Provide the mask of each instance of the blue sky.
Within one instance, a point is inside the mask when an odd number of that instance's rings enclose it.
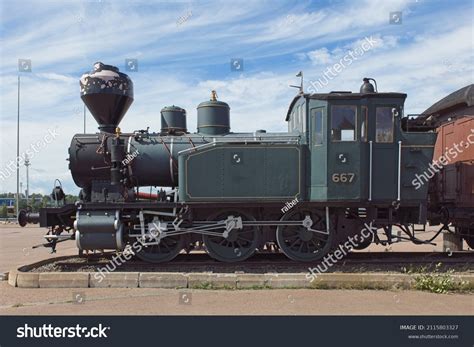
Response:
[[[21,73],[21,152],[43,139],[52,128],[58,135],[38,151],[31,160],[31,192],[50,192],[55,177],[61,179],[67,192],[77,193],[67,168],[67,151],[72,135],[82,131],[82,103],[79,97],[79,77],[97,61],[114,65],[125,71],[125,59],[138,59],[138,71],[129,73],[135,85],[135,100],[120,126],[125,131],[147,128],[159,130],[159,112],[162,107],[175,104],[188,110],[188,128],[194,132],[196,124],[196,105],[209,97],[210,90],[216,89],[220,98],[231,105],[231,125],[233,131],[252,131],[263,128],[272,131],[286,131],[284,116],[289,103],[297,91],[287,85],[299,83],[295,75],[300,69],[304,72],[306,88],[351,50],[357,50],[367,37],[376,43],[334,77],[321,91],[340,90],[358,90],[363,76],[376,78],[380,91],[399,91],[408,93],[406,113],[419,113],[443,96],[473,82],[473,1],[400,0],[386,1],[187,1],[114,1],[110,0],[70,1],[16,1],[2,0],[1,5],[0,50],[0,102],[1,150],[0,171],[15,157],[15,147],[18,59],[32,59],[32,73]],[[15,173],[4,180],[0,179],[0,192],[15,191]],[[231,71],[231,58],[242,58],[244,63],[242,71]],[[400,24],[389,24],[390,12],[402,12]],[[95,132],[96,125],[90,114],[87,120],[87,132]],[[25,169],[21,167],[21,180],[25,182]]]

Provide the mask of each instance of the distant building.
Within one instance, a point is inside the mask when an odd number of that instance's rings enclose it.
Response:
[[[7,206],[7,209],[8,213],[15,213],[15,198],[0,198],[0,207]]]
[[[14,207],[15,203],[15,198],[0,198],[0,206],[4,206],[6,205],[8,207]]]

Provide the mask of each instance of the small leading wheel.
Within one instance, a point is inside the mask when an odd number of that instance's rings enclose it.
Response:
[[[276,235],[277,243],[284,254],[289,258],[296,261],[305,262],[309,262],[316,261],[324,257],[331,249],[333,236],[332,233],[327,234],[326,220],[324,211],[313,211],[305,209],[291,211],[284,215],[281,221],[302,221],[309,216],[313,223],[310,228],[316,231],[309,230],[302,225],[281,225],[277,227]]]
[[[213,258],[219,261],[226,262],[237,262],[245,260],[254,254],[260,242],[260,231],[258,227],[252,226],[243,226],[242,229],[234,229],[230,231],[228,237],[209,235],[203,235],[203,241],[208,254]],[[210,216],[207,220],[218,221],[226,220],[230,216],[241,217],[243,221],[254,221],[255,219],[250,215],[242,211],[236,210],[225,210]]]
[[[161,239],[159,244],[147,246],[141,245],[142,249],[135,255],[140,259],[146,262],[153,263],[160,263],[170,261],[176,257],[180,253],[183,248],[183,244],[181,236],[171,236],[165,237]]]

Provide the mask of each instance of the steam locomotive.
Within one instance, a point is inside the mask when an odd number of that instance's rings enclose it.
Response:
[[[431,127],[414,126],[403,116],[406,93],[378,92],[374,79],[365,78],[359,93],[341,91],[319,94],[298,93],[290,104],[286,117],[288,132],[272,134],[260,129],[250,133],[234,133],[230,127],[230,107],[212,91],[211,98],[197,105],[197,133],[190,133],[186,126],[186,110],[174,105],[161,109],[161,130],[153,133],[147,129],[124,133],[118,126],[133,101],[133,82],[116,67],[98,63],[80,79],[81,98],[99,125],[99,133],[74,135],[69,148],[69,168],[75,184],[81,188],[79,199],[75,204],[64,204],[64,192],[59,184],[51,194],[58,206],[44,208],[37,214],[24,211],[19,215],[19,224],[36,223],[49,228],[46,245],[55,249],[57,243],[73,238],[80,252],[109,249],[120,251],[131,247],[139,259],[155,263],[170,261],[179,254],[203,247],[212,258],[225,262],[243,261],[257,252],[281,252],[294,261],[318,261],[341,244],[361,250],[374,242],[389,243],[403,239],[425,244],[415,236],[415,224],[425,225],[432,210],[428,204],[429,184],[415,184],[415,178],[427,170],[432,160],[436,134]],[[405,236],[393,234],[396,226]],[[156,193],[146,191],[154,186]]]

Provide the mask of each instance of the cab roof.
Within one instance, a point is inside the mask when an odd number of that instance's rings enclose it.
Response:
[[[314,94],[305,93],[296,95],[290,104],[286,116],[285,121],[288,121],[293,107],[300,98],[310,99],[325,100],[359,100],[369,98],[401,98],[405,99],[408,95],[404,93],[390,92],[364,93],[341,92],[337,92],[325,93],[312,93]]]

